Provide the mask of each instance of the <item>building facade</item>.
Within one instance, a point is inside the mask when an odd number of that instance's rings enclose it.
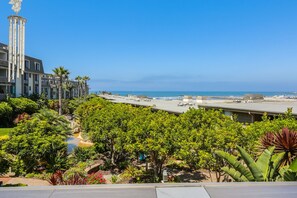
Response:
[[[42,60],[28,56],[25,56],[25,69],[24,74],[10,82],[8,80],[8,46],[4,44],[0,43],[0,100],[4,98],[8,95],[12,97],[29,96],[33,94],[39,94],[44,93],[48,99],[58,99],[58,79],[49,74],[45,74]],[[63,98],[79,97],[79,84],[75,81],[69,80],[65,85],[63,91]]]

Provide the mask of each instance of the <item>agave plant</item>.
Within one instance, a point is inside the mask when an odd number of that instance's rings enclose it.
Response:
[[[273,154],[275,148],[273,147],[264,150],[264,151],[255,162],[250,155],[242,148],[239,146],[236,147],[243,161],[239,160],[237,156],[232,155],[223,151],[216,151],[215,153],[220,157],[226,160],[230,164],[231,168],[227,167],[223,167],[222,170],[229,175],[236,181],[241,182],[255,181],[259,182],[264,181],[274,181],[277,175],[279,167],[284,157],[285,153]]]
[[[297,132],[295,131],[291,131],[287,128],[283,128],[281,132],[275,133],[270,132],[266,134],[265,135],[261,140],[261,149],[264,150],[272,146],[276,147],[275,148],[274,152],[276,153],[280,153],[285,152],[285,155],[283,165],[287,165],[291,164],[294,159],[297,155]]]

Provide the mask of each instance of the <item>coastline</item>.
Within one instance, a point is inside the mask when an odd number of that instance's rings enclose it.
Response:
[[[293,99],[297,99],[297,92],[281,92],[277,91],[271,92],[249,91],[113,91],[109,92],[92,92],[96,94],[108,93],[112,95],[126,97],[146,97],[151,99],[172,100],[182,100],[184,96],[195,97],[199,96],[204,97],[208,100],[240,100],[246,95],[263,95],[265,99],[272,100]]]

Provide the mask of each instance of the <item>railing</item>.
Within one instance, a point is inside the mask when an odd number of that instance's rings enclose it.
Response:
[[[0,82],[8,82],[8,78],[3,76],[0,76]]]
[[[50,83],[48,82],[42,82],[42,86],[50,86]]]
[[[8,68],[8,61],[0,60],[0,65],[3,66],[7,66]]]

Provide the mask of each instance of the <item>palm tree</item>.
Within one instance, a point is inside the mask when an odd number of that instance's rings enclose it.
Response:
[[[82,93],[82,82],[83,84],[82,77],[81,76],[77,76],[75,79],[78,83],[78,96],[81,97]]]
[[[57,79],[58,77],[58,87],[59,91],[58,95],[59,99],[59,114],[62,115],[62,95],[63,83],[67,78],[68,80],[69,73],[70,75],[69,71],[62,66],[59,67],[54,69],[53,68],[54,75]]]
[[[83,85],[83,95],[86,96],[87,94],[88,84],[87,86],[87,81],[91,80],[90,79],[88,76],[84,76],[82,77]]]
[[[74,87],[73,83],[68,80],[65,82],[64,82],[63,86],[67,93],[68,91],[69,94],[69,98],[72,98],[72,91]]]

